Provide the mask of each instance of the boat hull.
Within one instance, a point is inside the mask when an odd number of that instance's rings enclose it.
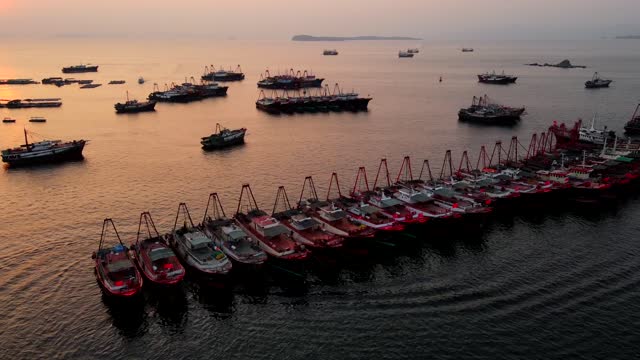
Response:
[[[116,113],[122,114],[123,113],[135,113],[144,112],[155,111],[155,109],[156,101],[152,101],[142,105],[136,106],[127,106],[124,104],[119,103],[114,106],[116,111]]]
[[[77,144],[66,149],[58,150],[59,151],[53,150],[42,155],[24,156],[26,154],[6,155],[2,155],[2,161],[6,163],[11,167],[19,167],[64,162],[71,161],[78,161],[84,159],[82,152],[86,142],[80,140]]]

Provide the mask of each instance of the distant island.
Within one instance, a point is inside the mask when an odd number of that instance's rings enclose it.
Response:
[[[291,40],[294,41],[355,41],[390,40],[423,40],[419,38],[399,36],[392,36],[388,37],[378,36],[366,36],[344,37],[332,37],[322,36],[300,35],[294,35]]]
[[[572,68],[586,68],[586,66],[580,65],[573,65],[567,58],[559,63],[555,64],[551,64],[547,63],[541,64],[538,63],[524,64],[529,66],[546,67],[554,67],[567,69]]]
[[[615,39],[640,39],[640,35],[625,35],[623,36],[616,36]]]

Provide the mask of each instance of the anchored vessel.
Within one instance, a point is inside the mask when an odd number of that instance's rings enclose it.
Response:
[[[237,81],[244,80],[245,76],[241,69],[240,64],[236,67],[235,71],[222,69],[216,70],[211,64],[211,67],[205,66],[205,71],[201,78],[202,80],[209,81],[218,81],[222,82],[233,81]]]
[[[63,73],[78,73],[93,72],[97,72],[99,66],[97,65],[86,65],[82,64],[80,65],[76,65],[67,67],[63,67],[62,70]]]
[[[23,85],[34,84],[38,84],[38,82],[31,79],[4,79],[0,80],[0,85]]]
[[[166,88],[163,92],[158,89],[157,84],[153,84],[156,91],[153,92],[147,97],[151,100],[156,100],[162,102],[177,102],[186,103],[212,97],[226,96],[228,87],[226,86],[220,86],[216,83],[203,83],[199,85],[194,84],[195,80],[192,76],[191,80],[194,82],[186,82],[180,85],[173,84],[171,88],[165,85]]]
[[[129,96],[127,91],[127,101],[124,103],[116,103],[114,106],[116,113],[134,113],[150,111],[155,111],[155,106],[158,101],[152,100],[140,102],[137,100],[129,100]]]
[[[271,76],[269,70],[266,70],[264,74],[261,74],[261,78],[256,85],[260,88],[275,89],[295,89],[319,87],[322,87],[323,78],[318,78],[314,75],[310,74],[307,70],[294,72],[294,69],[290,69],[289,72],[284,75]]]
[[[218,245],[234,264],[234,267],[238,266],[248,268],[259,268],[267,261],[267,254],[260,247],[259,243],[242,230],[236,220],[228,218],[225,213],[217,193],[212,193],[209,197],[202,224],[203,231]]]
[[[519,120],[525,111],[524,107],[517,108],[500,105],[490,102],[486,94],[485,96],[478,97],[474,96],[470,107],[461,109],[458,114],[460,121],[465,121],[489,124],[509,124]]]
[[[245,183],[242,188],[237,210],[234,219],[236,222],[245,233],[249,234],[272,259],[292,265],[306,260],[311,253],[293,239],[293,231],[281,224],[278,220],[273,217],[269,216],[263,211],[259,209],[249,185]],[[243,200],[247,201],[246,210],[242,211]]]
[[[497,74],[494,72],[490,73],[486,73],[477,75],[479,83],[496,84],[506,84],[515,83],[518,77],[511,75],[507,75],[503,72],[502,74]]]
[[[98,251],[93,253],[92,258],[95,262],[94,267],[94,272],[99,285],[105,295],[119,297],[130,297],[140,293],[143,283],[142,277],[130,256],[127,247],[122,243],[114,223],[111,219],[105,219],[103,223],[101,236]],[[105,246],[105,240],[109,225],[112,227],[118,241],[116,245],[109,247]]]
[[[246,128],[243,128],[231,130],[225,128],[218,123],[217,122],[215,133],[207,137],[203,137],[201,141],[202,148],[206,150],[210,150],[217,149],[240,144],[244,143],[244,137],[247,130]]]
[[[462,48],[461,51],[464,52],[474,52],[474,49],[472,48]]]
[[[401,58],[410,58],[414,57],[414,53],[406,51],[400,50],[398,53],[398,57]]]
[[[323,51],[323,55],[328,56],[333,56],[338,55],[338,51],[335,49],[326,49]]]
[[[598,72],[595,72],[591,80],[586,81],[585,83],[585,87],[588,88],[600,88],[609,87],[609,86],[612,81],[613,80],[604,79],[600,78]]]
[[[232,264],[221,249],[200,228],[195,226],[191,218],[187,207],[185,203],[180,203],[176,217],[173,231],[168,237],[169,244],[173,247],[182,262],[202,275],[209,276],[223,276],[228,274],[232,268]],[[178,227],[178,221],[181,214],[183,215],[183,225]]]
[[[138,232],[135,244],[131,245],[131,253],[134,261],[146,279],[153,283],[158,285],[169,286],[175,285],[181,282],[185,275],[185,270],[174,253],[169,246],[165,238],[161,237],[157,230],[149,212],[143,212],[140,217]],[[145,224],[146,230],[146,238],[144,235],[143,223]]]
[[[62,104],[61,99],[57,98],[45,98],[41,99],[19,99],[11,100],[5,103],[0,103],[0,107],[4,107],[12,109],[25,108],[41,108],[60,107]]]
[[[17,148],[2,150],[2,161],[12,166],[20,166],[78,160],[83,159],[82,152],[84,147],[88,141],[86,140],[75,140],[68,142],[63,142],[60,140],[47,140],[33,143],[29,143],[27,136],[27,131],[25,128],[24,132],[25,144]]]

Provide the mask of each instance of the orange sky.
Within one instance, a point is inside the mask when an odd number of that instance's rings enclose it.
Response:
[[[337,35],[367,34],[380,35],[411,35],[429,38],[483,38],[506,37],[521,38],[585,37],[589,38],[630,33],[640,33],[636,18],[640,10],[640,1],[634,0],[378,0],[248,0],[223,1],[201,0],[113,0],[105,1],[71,0],[0,0],[0,34],[89,34],[113,34],[117,33],[138,34],[170,33],[185,34],[211,34],[223,37],[284,39],[299,33]]]

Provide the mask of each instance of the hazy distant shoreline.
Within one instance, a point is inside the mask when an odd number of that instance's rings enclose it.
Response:
[[[614,38],[619,39],[640,39],[640,35],[625,35],[621,36],[617,36]]]
[[[294,35],[291,40],[294,41],[361,41],[384,40],[423,40],[419,38],[400,36],[392,36],[388,37],[380,36],[366,36],[344,37],[315,36],[307,35]]]

